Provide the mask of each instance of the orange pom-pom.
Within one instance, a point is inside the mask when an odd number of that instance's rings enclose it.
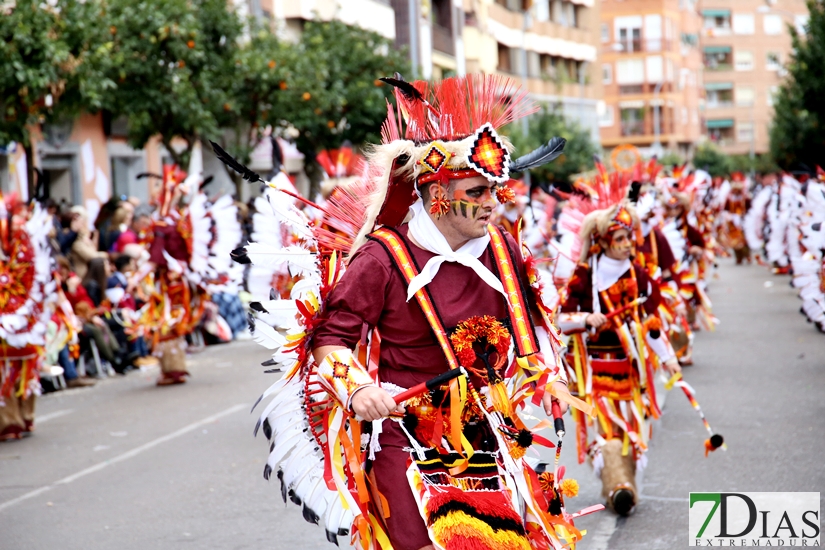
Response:
[[[514,202],[516,197],[514,190],[510,187],[505,185],[501,185],[496,188],[496,197],[499,202],[503,204],[508,203]]]
[[[566,497],[571,498],[577,496],[579,491],[579,486],[578,482],[574,479],[563,479],[560,484],[559,488],[561,493]]]

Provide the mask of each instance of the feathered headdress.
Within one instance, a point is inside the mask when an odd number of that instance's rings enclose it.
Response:
[[[587,196],[575,194],[570,197],[561,214],[559,224],[562,229],[579,237],[580,241],[574,244],[572,252],[574,257],[578,256],[582,262],[593,253],[592,247],[598,243],[598,239],[622,228],[632,232],[639,227],[639,218],[627,197],[634,174],[627,172],[613,172],[608,174],[602,163],[596,158],[597,175],[592,181],[579,183],[580,187],[587,190]]]
[[[395,226],[403,222],[410,205],[417,199],[416,186],[434,182],[445,183],[451,179],[481,176],[500,186],[499,200],[511,198],[504,185],[511,171],[528,169],[553,160],[563,150],[564,140],[553,140],[542,150],[513,161],[510,156],[512,147],[508,140],[497,133],[497,129],[537,110],[537,106],[527,99],[527,93],[516,88],[510,79],[495,75],[472,75],[450,78],[434,84],[423,81],[407,82],[397,73],[394,78],[385,78],[381,80],[395,87],[396,107],[388,103],[388,115],[382,127],[382,144],[374,147],[368,154],[368,161],[373,170],[375,188],[367,213],[367,217],[356,241],[356,248],[377,225]],[[434,197],[433,208],[439,207],[439,197]]]

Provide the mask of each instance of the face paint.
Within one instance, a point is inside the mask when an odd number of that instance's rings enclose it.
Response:
[[[611,258],[617,260],[623,260],[629,258],[632,252],[633,243],[628,230],[621,229],[616,231],[608,237],[609,241],[606,252],[606,255]]]
[[[475,219],[484,202],[491,198],[491,193],[489,189],[480,192],[476,187],[468,191],[460,189],[455,190],[453,199],[450,205],[457,216],[460,212],[462,216]]]

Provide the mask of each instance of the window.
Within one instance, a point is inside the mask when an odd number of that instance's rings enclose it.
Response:
[[[766,98],[766,104],[769,106],[773,106],[776,100],[777,95],[779,90],[779,86],[771,86],[768,90]]]
[[[765,34],[770,35],[777,35],[783,33],[783,28],[782,17],[779,15],[772,14],[768,14],[763,16],[763,26]]]
[[[795,17],[794,24],[798,33],[803,36],[807,34],[807,28],[809,20],[809,14],[804,14],[802,15],[796,15]]]
[[[528,76],[532,78],[537,78],[541,76],[541,71],[540,54],[532,51],[527,51],[528,72]]]
[[[703,28],[711,32],[711,35],[722,35],[730,33],[731,25],[731,15],[729,10],[717,9],[702,10],[703,24]]]
[[[644,111],[643,106],[634,107],[621,108],[620,112],[621,126],[621,135],[624,136],[644,135]]]
[[[572,3],[565,3],[567,10],[567,20],[568,26],[574,28],[578,27],[578,22],[577,18],[578,14],[576,8],[576,6]]]
[[[614,18],[615,38],[622,47],[620,51],[629,52],[636,52],[641,51],[642,47],[641,40],[642,24],[643,18],[640,16],[625,16]]]
[[[729,46],[706,46],[703,51],[704,66],[707,70],[714,71],[718,71],[731,70],[733,61],[732,48]]]
[[[614,126],[614,107],[610,105],[604,105],[602,101],[603,108],[600,113],[599,120],[599,127],[610,127]]]
[[[604,43],[609,43],[610,41],[610,32],[609,25],[606,23],[602,23],[601,26],[601,42]]]
[[[539,0],[535,5],[536,20],[540,22],[549,21],[550,19],[550,5],[549,0]]]
[[[550,0],[550,10],[552,21],[556,23],[561,25],[564,15],[563,16],[562,1],[560,0]]]
[[[742,142],[746,142],[748,143],[752,141],[754,137],[754,128],[752,122],[739,122],[736,124],[737,134],[737,141]]]
[[[647,82],[654,83],[662,82],[663,78],[663,58],[660,56],[648,56],[646,59],[646,78]]]
[[[748,71],[753,70],[754,60],[753,53],[749,51],[741,51],[737,50],[734,54],[734,63],[736,71]]]
[[[733,87],[732,83],[713,83],[705,83],[706,101],[706,105],[708,109],[717,108],[729,107],[733,105]]]
[[[737,86],[736,91],[736,105],[748,107],[753,105],[755,100],[755,88],[748,86]]]
[[[732,19],[733,33],[740,35],[753,35],[755,31],[754,14],[734,14]]]
[[[644,19],[645,51],[657,52],[662,50],[662,16],[657,14],[652,14],[650,15],[645,15]]]
[[[612,84],[612,64],[603,64],[602,66],[603,80],[603,84]]]
[[[511,63],[510,48],[500,43],[498,45],[498,70],[502,72],[509,73],[511,72]]]
[[[628,84],[643,84],[645,80],[644,75],[644,60],[640,59],[631,59],[629,60],[618,60],[616,67],[616,82],[621,85]]]
[[[722,145],[726,145],[733,142],[734,134],[734,119],[708,119],[706,122],[706,126],[708,134],[708,138],[713,142]]]
[[[767,52],[766,57],[766,70],[776,71],[782,68],[781,57],[780,53],[776,52]]]

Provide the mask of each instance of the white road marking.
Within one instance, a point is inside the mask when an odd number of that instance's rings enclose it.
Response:
[[[67,409],[65,410],[60,410],[40,416],[36,416],[35,420],[36,424],[40,424],[59,417],[67,415],[75,411],[72,409]]]
[[[188,425],[176,431],[156,439],[129,451],[54,482],[13,499],[0,504],[0,511],[4,510],[24,501],[40,495],[58,486],[67,484],[112,465],[126,460],[166,442],[186,434],[223,417],[246,408],[248,404],[238,404],[218,413]]]

